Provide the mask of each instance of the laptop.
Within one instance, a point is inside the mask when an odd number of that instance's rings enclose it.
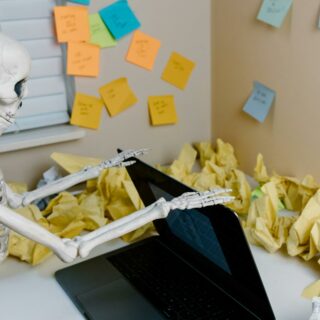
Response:
[[[185,320],[220,319],[261,319],[266,320],[275,318],[269,301],[247,242],[237,216],[234,212],[222,205],[218,205],[205,208],[170,212],[167,218],[153,221],[158,234],[117,250],[57,271],[55,275],[56,279],[86,319],[136,320],[181,319]],[[126,168],[145,206],[149,205],[161,197],[169,200],[186,192],[194,191],[187,186],[139,160],[135,158],[136,163]]]

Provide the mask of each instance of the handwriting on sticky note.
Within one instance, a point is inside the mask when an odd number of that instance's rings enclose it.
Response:
[[[89,20],[88,9],[82,6],[55,6],[54,9],[54,14],[56,30],[57,38],[58,42],[67,42],[72,41],[77,42],[88,41],[90,36],[89,24]]]
[[[148,70],[152,70],[157,54],[161,44],[159,40],[152,37],[144,33],[137,29],[134,33],[128,52],[126,59],[127,61],[147,69]]]
[[[166,96],[152,96],[148,98],[149,113],[151,122],[152,125],[157,126],[155,125],[160,125],[175,124],[177,121],[177,115],[175,107],[174,98],[171,94]]]
[[[67,75],[89,76],[94,77],[98,76],[100,67],[100,47],[86,43],[68,43],[67,62]]]
[[[257,19],[278,28],[281,27],[282,24],[293,2],[293,0],[264,0],[258,14]]]
[[[195,65],[195,63],[179,54],[175,52],[173,52],[170,57],[164,70],[162,75],[162,79],[181,89],[185,88],[188,82]]]
[[[100,124],[101,113],[103,105],[102,100],[95,97],[80,93],[77,93],[74,101],[71,119],[71,124],[80,126],[93,129],[97,129]]]
[[[103,86],[98,90],[101,96],[110,115],[110,116],[114,116],[118,114],[136,103],[137,99],[135,95],[129,86],[127,78],[119,78]]]
[[[262,84],[258,82],[254,82],[254,87],[252,92],[243,109],[247,113],[260,122],[263,122],[268,114],[273,103],[275,96],[275,92]]]
[[[102,19],[108,28],[115,39],[117,40],[137,29],[140,27],[140,22],[136,17],[134,13],[129,6],[127,0],[121,0],[116,2],[100,10],[99,13]]]
[[[100,46],[102,48],[115,46],[117,42],[116,41],[112,36],[107,28],[103,22],[99,14],[97,12],[96,14],[92,14],[89,16],[90,28],[90,32],[91,36],[89,41],[91,44],[95,44]]]

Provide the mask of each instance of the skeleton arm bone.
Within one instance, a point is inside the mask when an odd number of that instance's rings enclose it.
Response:
[[[227,203],[233,200],[235,198],[228,196],[216,196],[219,194],[230,191],[229,189],[214,189],[214,190],[201,193],[195,192],[186,193],[170,201],[166,201],[163,197],[156,202],[140,211],[138,211],[126,217],[113,222],[87,235],[81,237],[77,237],[76,240],[79,246],[79,255],[82,257],[86,257],[92,249],[101,244],[121,236],[157,219],[166,218],[171,210],[178,209],[184,210],[186,209],[199,208],[217,204]]]
[[[134,221],[152,210],[161,203],[165,202],[166,201],[162,198],[161,198],[147,207],[121,218],[111,222],[104,226],[100,228],[85,235],[76,238],[78,242],[88,241],[97,237],[101,235],[121,227],[122,226],[129,224],[127,223],[132,223],[132,221]]]
[[[119,237],[129,232],[133,231],[146,224],[160,218],[165,218],[167,214],[165,205],[160,205],[166,203],[165,199],[161,198],[155,203],[145,208],[144,209],[126,217],[126,223],[122,223],[121,219],[114,221],[107,225],[96,230],[85,236],[79,237],[78,236],[76,240],[79,245],[79,253],[80,257],[86,257],[90,253],[92,249],[101,244],[111,240]],[[117,223],[117,225],[113,225]]]
[[[102,170],[113,167],[120,166],[126,166],[130,165],[134,163],[133,161],[126,161],[126,159],[142,155],[146,153],[146,149],[141,149],[137,150],[127,150],[122,152],[113,158],[102,162],[99,165],[91,167],[86,167],[82,170],[78,172],[69,175],[41,187],[30,192],[27,192],[21,195],[13,193],[7,185],[6,187],[7,191],[8,205],[12,208],[17,208],[21,206],[26,206],[36,200],[41,199],[47,196],[58,193],[67,189],[73,186],[83,182],[98,177]]]

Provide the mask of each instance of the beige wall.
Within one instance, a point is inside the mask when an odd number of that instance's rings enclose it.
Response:
[[[139,98],[139,103],[112,119],[104,111],[100,128],[97,132],[88,130],[85,138],[74,142],[62,143],[4,154],[0,154],[0,166],[4,172],[7,180],[16,180],[28,182],[31,187],[39,177],[42,171],[53,165],[48,156],[54,151],[66,152],[95,157],[109,157],[114,155],[116,147],[131,148],[147,147],[152,149],[146,161],[164,163],[172,160],[177,154],[183,143],[192,141],[209,140],[211,135],[211,19],[210,0],[204,0],[198,1],[195,7],[195,0],[130,0],[131,5],[142,23],[141,30],[161,40],[162,44],[155,66],[154,71],[150,72],[125,62],[124,57],[126,53],[131,36],[121,40],[115,49],[103,49],[101,59],[101,73],[98,79],[84,78],[77,78],[77,89],[84,93],[98,95],[98,87],[118,77],[127,76],[131,86]],[[160,76],[169,56],[172,51],[177,51],[197,63],[189,83],[185,91],[181,91],[161,80]],[[161,95],[163,94],[173,94],[175,98],[179,120],[178,124],[174,126],[150,127],[147,110],[147,95]],[[92,13],[114,1],[112,0],[93,0],[90,9]]]
[[[300,177],[309,173],[320,179],[320,49],[320,31],[316,27],[320,5],[318,0],[295,0],[294,4],[281,29],[276,29],[256,20],[256,16],[262,2],[257,0],[214,0],[214,32],[213,37],[215,48],[215,57],[213,66],[214,84],[214,91],[213,138],[221,137],[235,146],[242,168],[251,173],[253,169],[257,153],[261,152],[264,156],[269,168],[273,168],[280,174],[294,175]],[[254,79],[277,91],[276,102],[265,122],[261,124],[242,112],[242,108],[251,91]]]

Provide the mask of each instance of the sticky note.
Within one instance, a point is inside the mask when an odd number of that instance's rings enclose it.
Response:
[[[123,111],[137,102],[137,98],[129,86],[127,78],[119,78],[103,86],[98,90],[101,96],[110,115],[110,116],[114,116]]]
[[[270,109],[272,105],[276,94],[273,90],[268,88],[259,82],[255,81],[253,90],[243,109],[247,113],[257,120],[262,123],[265,119],[268,114]]]
[[[96,129],[99,127],[100,123],[101,113],[103,105],[102,100],[92,96],[80,93],[77,93],[74,102],[72,112],[71,120],[71,124],[87,128]]]
[[[115,46],[117,42],[116,41],[112,36],[107,28],[103,22],[99,14],[97,13],[89,15],[90,30],[90,34],[91,36],[89,42],[89,43],[98,45],[102,48]]]
[[[85,5],[89,5],[90,4],[90,0],[67,0],[71,2],[80,4]]]
[[[159,40],[152,37],[144,33],[137,29],[134,33],[128,52],[126,59],[127,61],[142,67],[148,70],[152,70],[157,54],[161,44]]]
[[[177,121],[177,115],[175,107],[174,98],[172,95],[168,95],[164,96],[150,96],[148,99],[148,104],[149,112],[151,123],[154,126],[160,125],[175,124]]]
[[[98,46],[86,43],[74,43],[68,43],[67,62],[67,75],[88,76],[94,77],[98,76],[100,67],[100,49]]]
[[[100,10],[99,13],[102,19],[115,39],[117,40],[121,38],[135,30],[139,28],[141,24],[129,6],[127,0],[118,0],[112,4]]]
[[[195,63],[179,54],[175,52],[173,52],[170,57],[164,70],[162,75],[162,79],[181,89],[185,88],[191,75],[193,69],[195,65]]]
[[[261,7],[257,17],[257,19],[273,26],[273,27],[280,28],[293,2],[293,0],[264,0]]]
[[[81,6],[54,6],[54,12],[55,24],[56,28],[57,40],[59,43],[72,41],[77,42],[84,42],[88,41],[90,37],[88,8]]]

